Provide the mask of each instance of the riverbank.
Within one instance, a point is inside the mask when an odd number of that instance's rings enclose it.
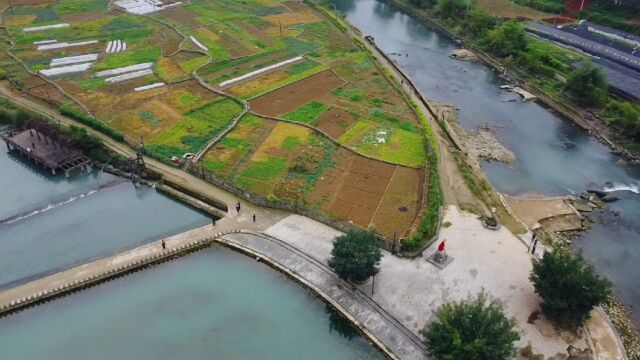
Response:
[[[626,145],[630,140],[625,138],[606,121],[590,111],[586,113],[577,108],[567,99],[561,99],[557,98],[538,86],[533,84],[528,79],[528,74],[516,67],[507,66],[490,54],[475,46],[471,40],[457,35],[436,19],[431,16],[427,15],[425,11],[416,8],[406,0],[387,0],[394,6],[401,9],[425,25],[452,40],[460,46],[464,46],[479,60],[493,69],[510,83],[518,84],[537,98],[536,100],[550,109],[558,113],[589,133],[602,144],[610,148],[613,153],[621,156],[636,165],[640,165],[640,154],[631,150]]]
[[[503,102],[513,98],[496,89],[500,82],[492,72],[481,68],[477,65],[460,61],[450,65],[441,60],[440,48],[447,48],[447,57],[453,50],[451,45],[443,46],[439,37],[427,32],[423,35],[416,24],[389,7],[376,3],[375,11],[346,8],[372,36],[378,33],[383,48],[390,53],[403,53],[395,61],[418,81],[424,93],[442,102],[452,103],[461,108],[459,113],[466,128],[475,128],[479,122],[487,120],[502,126],[501,139],[513,135],[506,143],[518,155],[518,167],[512,169],[496,164],[484,164],[479,176],[484,172],[496,187],[507,193],[519,194],[528,192],[545,193],[552,195],[562,195],[575,188],[578,193],[591,186],[598,187],[608,180],[629,178],[628,169],[622,169],[616,164],[614,169],[606,165],[609,157],[600,145],[591,145],[596,141],[586,141],[573,126],[560,124],[555,116],[551,115],[537,105],[531,103],[522,105],[518,102]],[[570,151],[553,142],[566,139],[578,145]],[[382,35],[376,29],[383,24],[395,27],[390,35]],[[435,71],[420,71],[423,63],[431,64]],[[377,21],[365,21],[379,13],[385,20]],[[491,100],[501,102],[492,106]],[[620,279],[620,284],[626,284],[625,279]],[[416,15],[409,12],[412,18],[416,19]],[[627,326],[631,317],[627,315]],[[602,239],[598,239],[598,244],[602,244]],[[598,182],[590,184],[589,180]]]

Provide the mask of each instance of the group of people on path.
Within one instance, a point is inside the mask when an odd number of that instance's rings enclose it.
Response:
[[[236,208],[237,214],[239,214],[241,209],[241,203],[238,201],[236,204]],[[165,250],[166,250],[166,244],[165,240],[162,240],[161,243],[162,249]],[[252,219],[253,223],[256,223],[256,216],[255,212],[252,216]],[[216,225],[216,220],[214,217],[212,220],[212,227],[215,227]]]

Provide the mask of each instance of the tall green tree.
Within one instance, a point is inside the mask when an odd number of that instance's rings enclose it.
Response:
[[[534,286],[536,292],[542,299],[541,308],[543,313],[550,319],[560,325],[568,327],[577,327],[583,324],[589,317],[590,311],[596,306],[604,302],[611,294],[611,283],[606,279],[600,277],[590,265],[586,264],[580,255],[575,256],[566,250],[556,249],[545,253],[542,259],[534,261],[533,269],[530,275],[530,279]]]
[[[516,323],[514,319],[509,319],[505,316],[503,307],[495,301],[489,301],[484,293],[480,293],[477,297],[466,300],[442,305],[436,312],[436,319],[422,331],[429,354],[436,360],[452,360],[463,359],[486,360],[503,360],[512,359],[516,353],[515,342],[520,338],[516,329]]]
[[[592,65],[589,61],[580,65],[569,74],[565,88],[579,105],[593,107],[600,107],[604,105],[606,101],[608,88],[607,80],[601,69]]]
[[[497,55],[504,58],[511,56],[518,56],[520,52],[527,50],[527,43],[524,30],[521,24],[514,21],[509,21],[500,25],[494,29],[487,32],[484,40],[486,47]]]
[[[345,234],[336,238],[333,244],[329,266],[337,273],[339,277],[347,281],[362,282],[366,280],[371,276],[375,275],[379,270],[377,266],[382,256],[381,252],[374,233],[370,231],[350,231]]]

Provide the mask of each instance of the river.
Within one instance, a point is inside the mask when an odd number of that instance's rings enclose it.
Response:
[[[485,124],[491,127],[502,142],[513,151],[517,158],[516,163],[510,166],[493,162],[483,162],[482,167],[485,175],[499,191],[514,195],[529,193],[556,195],[576,194],[591,188],[612,191],[621,200],[607,207],[604,212],[591,215],[599,221],[573,245],[602,274],[611,279],[620,298],[628,305],[640,308],[640,279],[634,267],[640,260],[640,169],[626,165],[607,148],[574,125],[534,102],[522,103],[518,95],[498,88],[504,83],[487,65],[451,59],[449,55],[456,47],[452,41],[436,33],[406,14],[383,1],[375,0],[333,0],[337,10],[346,15],[346,19],[367,35],[372,35],[380,48],[394,58],[398,65],[414,82],[426,98],[454,105],[458,110],[459,121],[467,131],[475,132],[479,125]],[[640,326],[640,313],[634,313],[634,322]],[[574,145],[566,148],[566,142]]]
[[[0,346],[4,359],[113,359],[117,358],[160,359],[242,358],[287,359],[307,358],[312,359],[383,359],[382,354],[366,342],[348,322],[300,286],[259,262],[225,249],[211,248],[0,318]],[[74,174],[69,180],[61,175],[54,176],[22,158],[3,149],[0,154],[0,289],[11,287],[39,277],[196,227],[211,223],[209,217],[147,187],[136,187],[131,183],[96,170],[89,174]]]
[[[0,344],[4,358],[16,360],[29,359],[206,359],[384,359],[381,355],[353,330],[347,329],[331,315],[325,304],[299,286],[263,264],[226,249],[213,247],[109,282],[31,309],[0,319]]]

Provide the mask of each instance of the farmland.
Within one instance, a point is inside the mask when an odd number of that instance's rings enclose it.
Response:
[[[314,210],[365,227],[373,227],[386,236],[407,235],[421,206],[427,150],[420,119],[397,88],[359,45],[322,14],[309,5],[293,1],[259,0],[215,2],[199,0],[142,16],[130,13],[105,0],[61,0],[42,4],[17,6],[13,13],[5,11],[3,19],[14,45],[8,50],[25,65],[14,63],[8,67],[12,83],[17,87],[52,104],[94,117],[124,135],[126,141],[161,160],[181,166],[187,163],[187,154],[202,154],[198,168],[233,184],[239,189],[269,198],[301,203]],[[97,56],[85,69],[58,67],[53,62],[61,61],[75,64],[86,55]],[[46,69],[51,75],[37,74]]]

